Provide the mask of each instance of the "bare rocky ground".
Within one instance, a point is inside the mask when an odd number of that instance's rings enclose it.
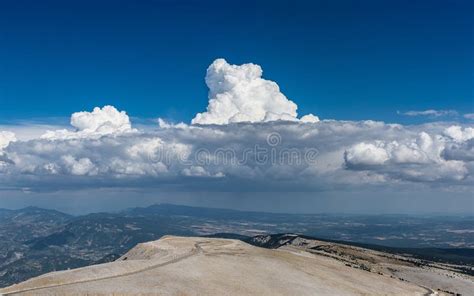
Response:
[[[238,240],[166,236],[159,240],[137,245],[115,262],[91,266],[72,270],[49,273],[0,290],[0,294],[7,295],[449,295],[455,293],[468,295],[474,291],[473,277],[459,273],[456,266],[420,263],[414,259],[361,248],[297,237],[289,240],[276,249],[267,249],[252,246]]]
[[[426,287],[435,294],[444,295],[474,295],[474,277],[473,277],[462,272],[472,267],[449,264],[446,264],[417,259],[407,255],[399,255],[376,251],[364,248],[306,238],[291,234],[282,236],[283,241],[278,241],[278,250],[286,250],[292,252],[307,252],[315,255],[319,255],[334,259],[344,263],[348,267],[359,269],[382,276],[406,282],[413,283],[421,287]],[[268,236],[260,236],[263,240],[268,239]]]

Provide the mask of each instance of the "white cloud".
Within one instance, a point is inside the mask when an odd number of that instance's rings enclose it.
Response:
[[[402,115],[411,116],[423,116],[434,117],[453,116],[457,116],[458,112],[454,110],[441,110],[427,109],[429,110],[417,111],[409,111],[401,113]]]
[[[262,68],[258,65],[253,64],[233,65],[229,64],[223,59],[217,59],[207,68],[206,83],[209,88],[209,104],[206,112],[198,113],[192,121],[193,124],[226,124],[238,122],[264,122],[281,120],[288,121],[298,121],[297,116],[297,105],[286,97],[280,90],[279,86],[275,82],[268,80],[262,78]],[[304,118],[306,122],[314,122],[318,121],[317,117],[311,115]]]
[[[17,140],[25,141],[37,138],[46,133],[47,131],[54,130],[64,129],[64,126],[62,125],[47,124],[43,122],[27,121],[14,121],[7,124],[0,125],[0,130],[6,131],[14,133]],[[52,121],[56,120],[56,118],[53,118]]]
[[[16,141],[17,140],[15,135],[13,132],[5,131],[0,131],[0,179],[2,174],[2,173],[11,163],[10,159],[7,158],[9,157],[5,157],[5,153],[4,153],[3,149],[7,148],[10,144],[11,143]]]
[[[445,129],[444,134],[458,142],[462,142],[467,141],[474,138],[474,128],[470,127],[462,128],[461,126],[457,126],[453,125]]]
[[[380,165],[389,159],[389,155],[383,146],[385,145],[381,142],[369,143],[362,142],[353,146],[345,152],[345,157],[346,163],[350,165]]]
[[[101,108],[95,107],[92,112],[87,112],[85,111],[72,113],[70,122],[75,131],[66,130],[66,129],[51,131],[47,132],[41,137],[45,139],[54,139],[75,138],[97,136],[125,133],[133,131],[131,125],[129,118],[125,111],[119,111],[113,106],[108,105]]]
[[[300,121],[304,123],[315,123],[320,121],[318,117],[312,114],[307,114],[309,115],[303,115],[305,116],[301,117]]]
[[[182,174],[185,176],[190,177],[206,177],[221,178],[225,176],[222,172],[218,172],[214,174],[210,174],[207,170],[200,166],[191,166],[182,170]]]
[[[470,141],[461,142],[444,133],[455,129],[441,123],[413,126],[403,126],[371,121],[353,122],[352,121],[320,121],[316,124],[301,124],[297,122],[284,122],[242,123],[238,125],[168,125],[154,130],[86,137],[72,137],[18,141],[4,148],[4,154],[0,174],[8,178],[0,177],[0,186],[39,188],[37,187],[62,188],[78,182],[87,183],[87,187],[110,186],[149,187],[169,185],[186,190],[201,186],[203,190],[212,190],[213,186],[224,186],[225,191],[254,190],[277,187],[279,191],[292,190],[328,190],[335,187],[344,188],[382,184],[406,188],[407,184],[424,184],[435,186],[448,183],[452,186],[472,186],[474,167],[473,146]],[[216,180],[218,176],[219,182],[194,182],[193,178]],[[268,142],[269,135],[278,134],[277,142]],[[313,150],[317,151],[314,159],[304,158]],[[461,126],[461,133],[466,133],[470,127]]]
[[[128,115],[123,111],[119,112],[115,107],[111,106],[105,106],[101,108],[96,107],[92,112],[79,112],[72,114],[71,119],[71,125],[79,131],[85,131],[91,133],[99,133],[108,134],[116,132],[122,132],[131,130],[131,126]]]
[[[387,141],[380,140],[376,141],[372,144],[368,143],[358,143],[346,151],[346,164],[349,169],[356,170],[371,171],[400,180],[423,182],[446,181],[450,180],[455,181],[460,181],[466,178],[470,173],[466,162],[446,157],[445,151],[454,144],[449,138],[445,138],[440,135],[430,135],[425,132],[420,132],[416,138],[401,138],[397,140]],[[369,166],[380,165],[377,167],[371,167]]]
[[[67,168],[69,168],[69,172],[73,175],[77,175],[81,176],[86,175],[90,175],[92,176],[97,175],[98,171],[96,167],[91,161],[89,158],[83,158],[76,160],[73,156],[69,155],[62,156],[62,160]],[[49,166],[50,167],[54,167],[54,164]],[[51,171],[54,172],[54,169]]]
[[[182,122],[175,124],[170,123],[161,118],[158,118],[157,121],[159,127],[164,129],[169,128],[174,128],[172,127],[179,128],[187,128],[188,126],[188,125]]]
[[[0,131],[0,151],[5,148],[12,142],[16,141],[16,137],[14,133],[13,132],[5,131]]]
[[[383,185],[405,188],[409,185],[438,186],[442,188],[456,186],[472,190],[474,166],[474,128],[466,124],[453,125],[440,122],[406,126],[375,121],[351,121],[321,120],[310,113],[298,119],[296,105],[281,93],[277,84],[262,78],[262,70],[258,65],[250,64],[234,66],[219,58],[209,67],[206,79],[209,89],[209,104],[207,112],[197,114],[190,125],[184,123],[172,124],[158,118],[159,128],[133,129],[128,115],[112,106],[94,108],[92,112],[79,112],[71,115],[71,128],[46,132],[42,137],[15,141],[14,133],[0,132],[0,188],[44,188],[54,190],[66,187],[83,186],[89,188],[113,186],[148,188],[168,185],[177,190],[221,190],[230,191],[271,189],[280,191],[317,190]]]

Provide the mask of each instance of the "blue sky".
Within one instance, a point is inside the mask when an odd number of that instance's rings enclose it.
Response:
[[[222,57],[235,64],[252,62],[263,66],[265,78],[276,81],[286,96],[298,103],[300,114],[313,113],[323,118],[383,120],[389,122],[413,123],[420,119],[397,115],[397,111],[436,109],[455,110],[464,113],[473,113],[473,5],[470,1],[215,1],[1,1],[0,10],[0,121],[27,120],[49,117],[67,118],[73,112],[111,104],[133,117],[148,118],[164,117],[174,121],[190,121],[195,113],[204,111],[207,104],[207,89],[204,81],[205,69],[215,58]]]
[[[0,208],[33,205],[69,210],[93,211],[163,202],[276,211],[311,212],[340,211],[366,213],[473,213],[474,163],[473,46],[473,1],[96,1],[0,1]],[[255,147],[298,157],[299,162],[275,161],[260,161]],[[223,150],[232,152],[230,161],[245,156],[245,162],[202,162],[200,152],[206,151],[209,160],[221,160],[215,153]]]

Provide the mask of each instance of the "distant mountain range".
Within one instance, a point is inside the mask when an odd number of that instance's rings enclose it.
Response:
[[[410,253],[426,259],[472,264],[474,242],[473,217],[439,217],[396,215],[308,215],[247,212],[223,209],[203,208],[162,204],[148,207],[128,209],[117,213],[97,213],[80,216],[73,216],[53,210],[30,207],[18,210],[0,209],[0,286],[6,286],[51,271],[80,267],[114,260],[139,243],[156,240],[164,235],[199,236],[215,235],[236,238],[252,243],[249,238],[264,234],[277,233],[298,233],[310,236],[315,236],[324,240],[343,241],[371,248],[381,248],[385,251]]]

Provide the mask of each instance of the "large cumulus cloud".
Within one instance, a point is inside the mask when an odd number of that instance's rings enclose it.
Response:
[[[297,114],[297,105],[286,97],[280,90],[279,86],[275,82],[268,80],[262,78],[263,70],[259,65],[252,64],[234,65],[229,64],[223,59],[217,59],[207,68],[206,83],[209,88],[209,104],[206,112],[198,113],[192,121],[193,124],[224,124],[240,122],[264,122],[280,120],[291,121],[298,121]],[[319,120],[316,116],[310,114],[303,117],[302,120],[306,122],[315,122]]]

